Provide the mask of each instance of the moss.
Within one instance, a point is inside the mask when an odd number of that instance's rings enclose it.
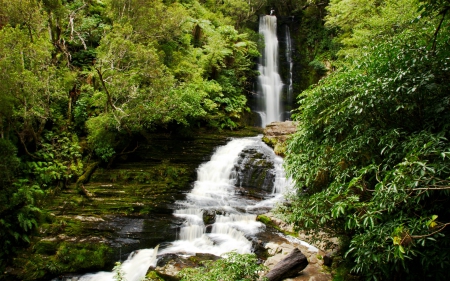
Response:
[[[25,253],[14,261],[15,267],[22,269],[16,273],[17,278],[23,281],[45,279],[51,279],[51,277],[64,273],[84,271],[92,271],[101,269],[113,259],[112,250],[106,244],[90,243],[78,243],[50,241],[40,241],[35,245],[33,254]]]
[[[285,156],[285,154],[287,147],[286,143],[277,142],[274,148],[275,155],[276,154],[280,156],[283,157]]]
[[[265,135],[262,139],[263,142],[265,143],[269,146],[273,148],[275,147],[275,146],[278,142],[276,138],[270,138],[266,136]]]
[[[288,235],[294,237],[298,237],[298,233],[294,232],[287,231],[282,229],[276,224],[268,217],[264,215],[258,215],[257,217],[257,221],[259,221],[266,225],[267,226],[273,228],[282,233],[285,235]]]
[[[259,221],[266,225],[266,226],[271,227],[279,231],[284,233],[284,231],[277,225],[268,217],[264,215],[258,215],[257,217],[257,221]]]
[[[147,273],[146,278],[147,280],[156,281],[164,281],[164,279],[160,277],[156,271],[151,271]]]
[[[42,240],[35,244],[34,248],[34,252],[37,254],[46,255],[55,255],[58,248],[58,244],[60,244],[56,241]]]
[[[89,180],[91,176],[95,171],[99,164],[99,162],[96,162],[89,164],[82,176],[79,177],[76,183],[76,187],[78,188],[83,184],[89,181]]]
[[[269,225],[270,223],[270,227],[273,223],[270,218],[264,215],[258,215],[257,218],[257,220],[261,222],[266,225]]]

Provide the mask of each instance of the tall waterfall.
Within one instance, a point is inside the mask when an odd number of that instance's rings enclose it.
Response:
[[[170,253],[179,253],[190,255],[197,253],[207,253],[219,255],[232,251],[240,253],[250,253],[252,249],[252,243],[249,239],[264,229],[264,225],[256,220],[256,214],[258,210],[271,208],[283,198],[283,191],[287,189],[292,185],[291,181],[286,179],[282,165],[283,160],[261,141],[261,137],[233,139],[223,146],[217,148],[210,161],[200,165],[197,171],[197,180],[194,184],[193,188],[184,201],[177,201],[178,208],[174,212],[174,216],[184,220],[179,232],[177,240],[169,243],[157,252],[158,255]],[[275,180],[273,193],[264,200],[250,199],[236,192],[236,174],[235,170],[241,151],[248,146],[256,147],[261,151],[268,152],[274,163]],[[155,266],[157,261],[156,255],[156,249],[144,249],[134,252],[123,264],[121,270],[124,274],[127,281],[140,281],[150,266]],[[98,272],[100,273],[84,275],[80,280],[87,281],[114,281],[114,272]],[[206,211],[215,214],[215,219],[213,225],[206,226],[203,218]]]
[[[274,16],[266,16],[260,16],[259,29],[259,33],[263,35],[264,39],[264,51],[258,65],[258,70],[261,74],[258,78],[258,94],[261,95],[260,102],[260,109],[259,113],[261,118],[261,126],[264,127],[274,121],[281,121],[283,112],[281,102],[283,84],[278,71],[278,40],[276,30],[277,32],[277,18]]]

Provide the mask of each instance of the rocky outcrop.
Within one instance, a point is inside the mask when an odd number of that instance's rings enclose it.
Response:
[[[149,271],[156,271],[157,275],[161,277],[165,280],[180,280],[176,277],[180,271],[185,268],[192,268],[201,266],[202,262],[209,261],[214,261],[220,259],[220,257],[211,254],[203,253],[198,253],[193,256],[186,256],[175,254],[165,254],[159,257],[158,258],[157,266]]]
[[[292,121],[287,121],[283,122],[273,122],[267,126],[264,130],[264,134],[263,141],[273,148],[275,153],[280,156],[284,156],[286,141],[292,134],[296,132],[297,129],[296,122]]]
[[[272,122],[271,124],[267,125],[265,129],[264,130],[264,136],[269,139],[275,139],[279,142],[285,142],[290,135],[296,132],[297,129],[296,122],[292,121],[287,121],[283,122]]]
[[[238,192],[245,193],[242,195],[250,195],[256,197],[262,198],[273,190],[275,177],[274,164],[273,160],[269,153],[265,153],[261,148],[254,148],[250,147],[245,149],[239,154],[239,158],[235,166],[236,178],[236,186],[239,187]]]

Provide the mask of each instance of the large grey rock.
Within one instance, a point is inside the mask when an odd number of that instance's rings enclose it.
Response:
[[[236,180],[236,186],[241,187],[237,191],[243,193],[243,195],[249,195],[263,198],[267,193],[271,193],[273,189],[275,180],[274,161],[272,156],[266,151],[260,147],[250,147],[245,149],[239,154],[239,158],[235,166]]]

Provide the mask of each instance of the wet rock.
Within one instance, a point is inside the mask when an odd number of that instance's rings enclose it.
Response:
[[[184,268],[190,268],[197,267],[201,266],[201,263],[208,260],[212,260],[214,261],[220,259],[220,257],[211,254],[199,253],[195,254],[197,255],[187,257],[176,254],[170,254],[166,254],[159,256],[156,268],[150,269],[155,271],[166,280],[175,279],[179,271],[180,271]],[[170,277],[167,279],[165,278]]]
[[[205,225],[209,225],[214,223],[215,221],[216,215],[216,211],[212,210],[203,210],[203,221]]]
[[[236,185],[238,187],[237,192],[243,195],[251,196],[259,198],[263,198],[273,191],[275,178],[274,163],[272,156],[262,148],[254,148],[253,147],[244,149],[239,155],[238,163],[235,165]]]

